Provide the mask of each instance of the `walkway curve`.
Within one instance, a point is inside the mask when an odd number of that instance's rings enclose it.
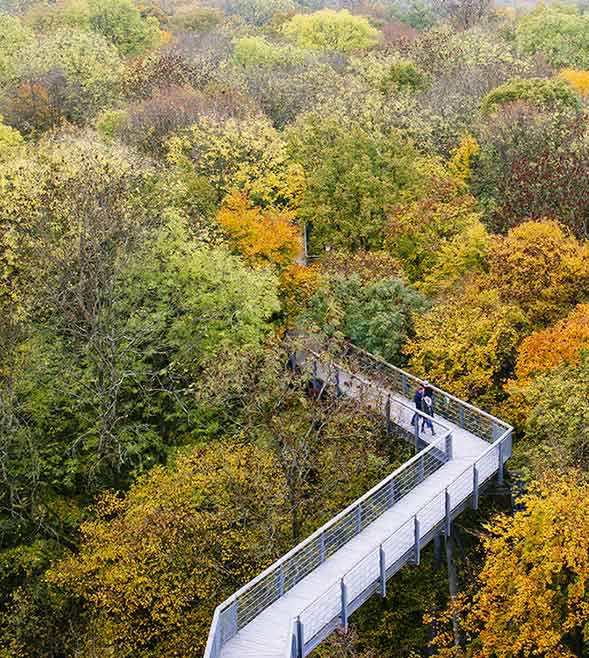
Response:
[[[453,518],[468,506],[477,507],[481,487],[496,475],[502,482],[504,462],[510,457],[512,428],[506,423],[435,387],[436,415],[432,420],[435,435],[410,423],[415,413],[411,400],[420,380],[409,373],[393,366],[349,344],[339,361],[314,353],[297,354],[297,365],[308,373],[318,391],[333,385],[337,394],[352,397],[383,415],[389,425],[401,428],[419,451],[403,465],[215,609],[204,658],[304,658],[339,626],[346,626],[349,615],[376,592],[385,595],[387,580],[409,561],[419,564],[421,550],[436,534],[449,533]]]

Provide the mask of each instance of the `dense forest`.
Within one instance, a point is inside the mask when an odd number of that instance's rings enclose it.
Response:
[[[390,582],[387,598],[373,598],[353,616],[348,634],[336,634],[316,651],[322,658],[504,658],[589,656],[589,103],[589,15],[586,4],[493,3],[483,0],[269,0],[0,0],[0,657],[5,658],[141,658],[201,656],[216,605],[408,458],[410,446],[386,434],[382,421],[349,399],[309,395],[308,380],[285,367],[297,336],[314,336],[319,345],[349,341],[514,424],[514,455],[508,465],[512,495],[487,495],[478,513],[465,513],[454,524],[459,592],[450,596],[446,569],[428,548],[419,567],[407,566]]]

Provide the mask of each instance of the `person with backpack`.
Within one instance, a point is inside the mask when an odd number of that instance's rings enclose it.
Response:
[[[417,411],[423,411],[423,399],[425,391],[424,385],[420,384],[417,389],[414,396],[414,401],[415,407]],[[415,413],[411,421],[411,425],[418,427],[420,415],[419,413]]]

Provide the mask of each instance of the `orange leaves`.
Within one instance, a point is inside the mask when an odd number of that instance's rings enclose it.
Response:
[[[559,73],[559,77],[566,81],[567,83],[577,91],[582,98],[585,98],[589,92],[589,71],[569,68],[563,70]]]
[[[246,195],[236,192],[226,198],[218,215],[218,220],[234,247],[251,265],[274,265],[281,269],[293,264],[302,248],[299,228],[294,223],[294,213],[288,209],[261,208],[253,206]]]
[[[582,351],[589,348],[589,304],[581,304],[564,320],[549,328],[535,332],[523,340],[519,348],[516,366],[516,375],[520,381],[540,373],[545,372],[562,363],[573,365],[579,364]]]

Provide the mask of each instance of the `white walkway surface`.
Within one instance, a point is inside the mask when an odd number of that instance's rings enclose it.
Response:
[[[437,415],[434,437],[428,428],[420,435],[423,440],[440,446],[444,445],[444,435],[449,430],[452,436],[452,459],[438,466],[410,491],[356,535],[241,629],[216,652],[205,654],[215,658],[286,658],[291,656],[293,619],[301,618],[305,644],[315,635],[321,639],[327,625],[339,614],[341,607],[341,579],[345,581],[350,602],[379,577],[379,547],[384,552],[386,569],[399,562],[415,545],[415,527],[417,518],[421,538],[446,519],[448,500],[452,510],[456,509],[473,493],[474,483],[481,484],[497,471],[499,463],[499,448]],[[402,396],[383,389],[371,382],[340,370],[337,379],[341,393],[359,399],[381,413],[386,414],[387,399],[391,422],[413,432],[411,403]],[[334,372],[316,365],[314,373],[320,379],[334,383]],[[421,459],[430,460],[433,446],[429,447]]]

